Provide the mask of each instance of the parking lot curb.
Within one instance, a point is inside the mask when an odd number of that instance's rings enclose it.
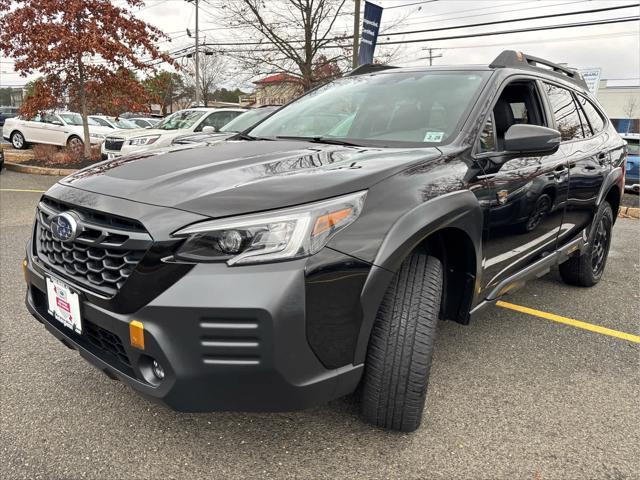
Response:
[[[618,216],[621,218],[625,218],[640,219],[640,208],[634,207],[621,207]]]
[[[51,168],[27,165],[17,163],[9,162],[5,162],[5,166],[7,170],[15,171],[20,173],[57,176],[66,176],[74,173],[78,171],[77,169]]]

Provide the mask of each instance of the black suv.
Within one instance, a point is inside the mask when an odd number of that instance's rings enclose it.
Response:
[[[42,196],[25,264],[28,309],[53,335],[108,375],[177,410],[289,410],[307,407],[361,390],[363,416],[375,425],[406,431],[417,429],[422,415],[438,319],[467,324],[478,311],[557,264],[566,283],[590,287],[602,278],[624,182],[625,145],[576,71],[509,50],[488,66],[399,69],[368,65],[304,95],[241,134],[214,145],[199,144],[130,156],[92,166],[62,180]]]

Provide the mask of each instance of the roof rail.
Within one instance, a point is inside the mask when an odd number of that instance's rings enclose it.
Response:
[[[571,81],[581,87],[588,89],[587,84],[578,71],[568,67],[559,65],[543,59],[512,50],[505,50],[497,56],[489,66],[491,68],[509,68],[532,69],[549,73],[563,79]],[[548,67],[542,69],[540,66]]]
[[[351,76],[367,74],[385,70],[399,68],[399,67],[389,65],[377,64],[364,64],[357,67],[350,72],[344,76]]]

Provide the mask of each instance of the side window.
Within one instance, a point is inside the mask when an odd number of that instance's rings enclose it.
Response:
[[[479,140],[479,153],[484,153],[494,151],[496,151],[496,143],[494,125],[493,114],[488,117],[484,127],[480,135]]]
[[[604,129],[605,122],[600,113],[591,102],[581,95],[577,95],[578,102],[582,108],[591,126],[594,135],[598,133]]]
[[[582,128],[585,138],[588,138],[594,135],[593,134],[589,121],[588,121],[582,108],[578,107],[578,111],[582,127]],[[577,100],[574,96],[574,102],[578,103],[577,102]]]
[[[45,114],[42,119],[41,121],[44,123],[53,124],[54,121],[60,122],[61,123],[59,119],[54,115],[50,114]]]
[[[545,88],[556,123],[556,126],[560,132],[562,141],[570,141],[584,138],[579,114],[571,92],[564,88],[545,83]]]
[[[509,128],[515,124],[546,125],[545,117],[541,108],[540,96],[535,82],[524,80],[511,82],[503,89],[494,106],[492,113],[487,119],[478,139],[478,152],[483,153],[495,151],[503,151],[505,135]]]
[[[197,131],[202,131],[203,128],[207,126],[216,127],[219,129],[242,112],[213,112],[197,127]]]

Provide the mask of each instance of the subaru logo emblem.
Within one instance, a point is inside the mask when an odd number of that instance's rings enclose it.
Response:
[[[79,230],[78,220],[76,216],[71,213],[66,212],[54,216],[51,220],[51,230],[53,237],[63,242],[68,242],[73,240],[77,237]]]

